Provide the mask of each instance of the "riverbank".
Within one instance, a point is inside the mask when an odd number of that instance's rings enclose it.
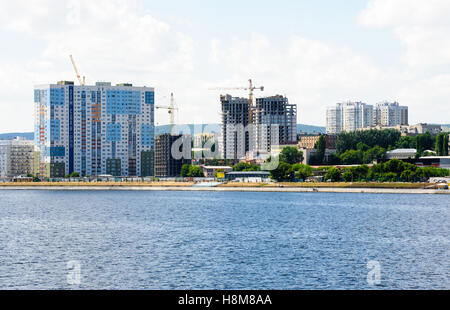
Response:
[[[0,184],[0,190],[26,190],[67,191],[107,191],[111,190],[116,191],[190,191],[197,192],[202,191],[209,192],[213,191],[218,192],[280,192],[303,193],[361,193],[384,194],[450,194],[450,190],[426,189],[431,184],[417,183],[311,183],[274,183],[270,184],[262,183],[258,184],[252,183],[232,183],[210,186],[207,183],[202,186],[188,182],[182,183],[170,182],[158,183],[160,182],[148,183],[116,183],[100,182],[98,183],[8,183]]]

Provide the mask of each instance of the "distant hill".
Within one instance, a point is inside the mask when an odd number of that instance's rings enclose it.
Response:
[[[199,133],[203,132],[208,133],[214,132],[215,133],[220,133],[222,128],[221,124],[185,124],[183,125],[176,125],[175,128],[175,133],[181,133],[179,132],[190,133]],[[170,125],[162,125],[160,126],[156,126],[155,131],[155,135],[165,134],[166,133],[170,133]]]
[[[184,125],[177,125],[174,130],[178,133],[181,131],[189,129],[190,132],[201,132],[204,128],[206,132],[215,132],[220,133],[222,128],[221,124],[203,124],[199,125],[189,124]],[[297,127],[297,133],[305,132],[308,133],[326,133],[326,128],[324,127],[310,125],[298,124]],[[162,126],[157,126],[155,130],[156,135],[162,134],[170,132],[170,125],[164,125]]]
[[[17,137],[25,138],[25,139],[29,140],[33,140],[34,138],[34,133],[32,132],[27,132],[25,133],[10,133],[0,134],[0,140],[12,140]]]
[[[320,133],[325,134],[326,132],[326,127],[315,126],[311,125],[298,124],[297,127],[297,133],[305,132],[308,133]]]
[[[187,131],[191,133],[196,132],[201,132],[204,130],[209,133],[212,132],[221,133],[221,124],[187,124],[185,125],[178,125],[174,128],[176,132]],[[326,133],[326,127],[314,126],[310,125],[298,124],[297,127],[297,132],[318,133]],[[22,137],[29,140],[34,140],[34,132],[27,132],[25,133],[10,133],[0,134],[0,140],[11,140],[17,137]],[[170,125],[162,125],[160,126],[156,126],[155,131],[155,135],[158,135],[170,132]]]

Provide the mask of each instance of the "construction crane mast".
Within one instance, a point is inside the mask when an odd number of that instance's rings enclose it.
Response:
[[[78,70],[72,55],[69,55],[71,61],[75,72],[79,83],[82,86],[86,85],[85,84],[85,76],[81,77]]]
[[[249,92],[249,122],[252,123],[253,121],[253,104],[254,92],[255,90],[264,91],[264,86],[258,87],[254,87],[252,79],[249,79],[249,87],[245,87],[225,88],[210,88],[210,90],[248,90]]]
[[[156,109],[167,109],[170,116],[170,130],[171,134],[174,134],[175,120],[175,111],[178,111],[178,109],[175,105],[174,95],[175,94],[171,93],[170,104],[169,106],[155,106]]]

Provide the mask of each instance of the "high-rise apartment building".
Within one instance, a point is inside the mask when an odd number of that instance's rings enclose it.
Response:
[[[255,133],[255,143],[256,151],[263,151],[270,152],[272,144],[278,145],[297,144],[297,106],[294,104],[289,104],[288,98],[280,95],[276,96],[256,99],[256,105],[254,109],[254,119],[253,121]]]
[[[54,84],[36,86],[34,91],[35,113],[35,143],[39,152],[39,176],[44,177],[59,177],[76,172],[83,176],[113,175],[118,176],[153,176],[154,126],[154,89],[147,87],[134,87],[130,84],[119,84],[115,86],[105,82],[100,82],[93,86],[75,86],[73,82],[59,82]]]
[[[163,134],[156,137],[155,142],[155,170],[154,175],[157,177],[179,177],[183,165],[192,163],[190,158],[191,154],[191,137],[189,136],[167,134]],[[179,145],[174,145],[175,143],[179,143]]]
[[[401,125],[409,125],[408,112],[408,106],[400,106],[398,102],[392,102],[394,103],[387,102],[377,103],[374,113],[374,125],[377,126],[387,127]]]
[[[23,139],[17,138],[13,140],[6,140],[0,141],[0,177],[6,177],[10,178],[20,176],[26,176],[29,174],[33,174],[34,152],[34,145],[33,141]]]
[[[364,128],[368,127],[373,126],[374,118],[374,110],[372,105],[368,105],[364,103],[360,102],[347,102],[345,103],[339,103],[335,106],[327,108],[327,133],[332,134],[338,134],[342,132],[342,131],[351,132]]]
[[[245,98],[232,97],[230,94],[225,96],[221,96],[222,114],[222,127],[223,149],[223,155],[225,159],[238,159],[245,158],[246,153],[250,150],[251,138],[249,137],[253,134],[249,131],[249,99]]]

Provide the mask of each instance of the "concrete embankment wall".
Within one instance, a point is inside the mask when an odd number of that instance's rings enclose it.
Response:
[[[201,191],[212,192],[275,192],[298,193],[358,193],[381,194],[441,194],[443,195],[450,194],[450,190],[418,189],[395,189],[373,188],[306,188],[284,187],[163,187],[129,186],[46,186],[0,186],[0,190],[35,190],[58,191],[144,191],[188,191],[197,192]]]

